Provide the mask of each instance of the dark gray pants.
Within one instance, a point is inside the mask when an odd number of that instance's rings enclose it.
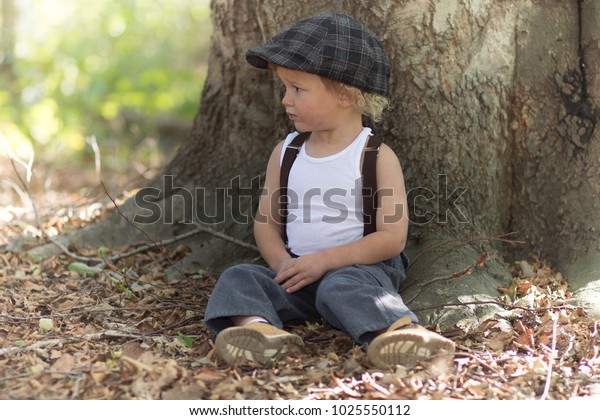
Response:
[[[205,324],[210,331],[216,334],[225,328],[232,326],[231,316],[261,316],[278,328],[283,328],[283,323],[300,324],[308,320],[322,317],[334,327],[346,331],[359,344],[369,342],[374,336],[376,332],[384,329],[403,316],[408,316],[416,323],[418,318],[406,307],[397,291],[400,283],[405,279],[404,266],[404,255],[373,265],[355,265],[330,271],[320,280],[294,293],[288,293],[274,281],[275,273],[267,267],[248,264],[236,265],[224,271],[219,279],[209,300],[205,315]]]

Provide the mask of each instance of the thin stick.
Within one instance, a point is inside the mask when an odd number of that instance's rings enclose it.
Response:
[[[28,346],[22,347],[17,346],[0,349],[0,357],[5,356],[11,356],[18,353],[31,351],[39,348],[56,345],[70,341],[71,340],[59,339],[53,339],[51,340],[39,341]]]
[[[165,240],[158,242],[154,242],[151,244],[138,247],[130,251],[124,253],[113,255],[107,259],[113,262],[145,251],[153,249],[157,247],[169,245],[196,235],[202,233],[207,233],[218,238],[235,244],[242,247],[258,252],[258,247],[249,243],[244,242],[235,238],[204,226],[196,225],[196,228],[192,230]]]
[[[0,132],[0,138],[3,142],[4,147],[7,153],[14,171],[19,181],[25,190],[31,204],[35,218],[37,227],[43,237],[51,242],[55,245],[65,254],[71,258],[78,261],[99,263],[103,263],[103,260],[98,258],[86,257],[80,256],[69,251],[68,248],[53,237],[49,235],[43,226],[39,212],[37,208],[36,201],[30,188],[30,184],[32,175],[32,170],[34,158],[33,151],[28,162],[26,163],[16,156],[14,152],[10,148],[4,136]],[[26,181],[22,178],[15,163],[18,163],[26,169]]]
[[[87,334],[77,337],[66,337],[36,342],[30,345],[22,347],[21,346],[17,346],[0,349],[0,357],[4,356],[5,357],[11,356],[18,353],[23,353],[40,348],[58,345],[62,345],[67,343],[98,339],[105,337],[139,338],[144,336],[144,334],[135,334],[114,330],[108,330],[103,332]]]
[[[545,400],[548,396],[550,387],[553,368],[553,364],[556,350],[556,329],[558,316],[552,313],[553,317],[552,342],[551,353],[550,358],[548,364],[548,370],[545,383],[544,389],[542,394],[539,400]]]
[[[412,258],[411,265],[415,263],[420,257],[435,249],[450,245],[455,242],[456,244],[450,251],[460,246],[466,245],[475,242],[479,242],[483,241],[488,242],[496,241],[503,242],[511,244],[524,244],[524,242],[515,240],[505,239],[506,237],[511,236],[516,234],[518,232],[511,232],[502,234],[492,237],[472,237],[460,239],[450,239],[433,245],[426,249],[422,252],[416,256]],[[442,256],[446,254],[444,253]]]
[[[496,374],[502,381],[507,383],[508,381],[509,380],[505,377],[503,373],[496,369],[486,362],[471,352],[470,353],[460,352],[456,352],[454,353],[450,353],[456,356],[465,356],[473,359],[481,365],[487,368]]]
[[[233,237],[223,233],[207,227],[195,223],[196,228],[202,232],[207,233],[217,238],[227,241],[244,248],[249,249],[253,251],[259,252],[259,248],[252,244],[245,242]]]
[[[92,148],[94,153],[95,159],[95,171],[97,183],[101,181],[101,157],[100,150],[98,146],[97,141],[95,136],[91,136],[86,138],[86,143],[88,143]]]
[[[162,247],[155,241],[142,229],[138,226],[133,223],[121,210],[114,199],[112,198],[103,182],[101,180],[101,185],[106,195],[110,199],[118,213],[126,222],[137,230],[141,232],[153,245],[158,248],[159,252],[163,255],[172,267],[184,278],[189,281],[192,285],[198,292],[200,291],[195,283],[184,273],[166,253]]]
[[[16,183],[9,179],[5,180],[3,180],[3,182],[14,189],[15,191],[19,196],[22,202],[26,205],[28,205],[28,199],[29,199],[27,195]]]
[[[481,258],[479,258],[476,262],[462,270],[449,275],[437,277],[426,282],[421,284],[416,294],[406,301],[406,304],[408,304],[414,300],[426,287],[434,283],[442,281],[447,280],[458,278],[472,271],[475,267],[479,266],[483,266],[489,257],[489,253],[485,252],[484,253]]]
[[[12,166],[19,181],[25,190],[33,209],[37,226],[43,237],[51,242],[60,249],[60,251],[72,259],[78,261],[97,264],[90,269],[99,271],[105,268],[107,260],[113,262],[151,249],[158,248],[175,243],[193,236],[199,233],[207,233],[219,238],[233,243],[239,246],[258,252],[258,248],[255,246],[209,228],[196,225],[196,229],[159,242],[154,241],[147,233],[133,223],[123,214],[113,198],[109,194],[103,182],[99,180],[106,194],[114,205],[118,212],[127,222],[145,235],[152,244],[139,247],[124,253],[116,254],[106,259],[94,257],[87,257],[76,254],[70,251],[68,247],[52,236],[50,236],[44,228],[37,207],[35,199],[30,188],[30,183],[32,174],[33,160],[33,152],[27,163],[21,160],[11,149],[1,132],[0,135],[0,141],[1,139]],[[92,146],[95,154],[96,170],[96,175],[99,176],[100,166],[100,160],[99,150],[95,137],[87,138],[88,143]],[[16,163],[18,163],[26,169],[26,181],[22,178],[17,168]],[[175,264],[161,249],[161,252],[173,267],[185,278],[185,274],[177,268]]]
[[[505,304],[501,302],[490,300],[485,301],[476,301],[444,304],[426,307],[410,309],[414,312],[435,309],[457,306],[480,305],[488,304],[492,304],[497,305],[510,310],[519,309],[534,313],[538,310],[546,310],[569,309],[573,309],[573,306],[569,305],[563,305],[540,308],[537,309],[520,306]]]
[[[174,236],[174,237],[150,244],[138,247],[126,252],[118,254],[113,255],[107,258],[109,261],[114,262],[120,259],[126,258],[133,255],[164,246],[170,245],[198,234],[202,232],[198,228],[193,230],[179,235]],[[171,261],[168,262],[172,263]]]
[[[369,372],[367,372],[362,375],[362,379],[364,384],[367,388],[370,388],[386,396],[388,396],[391,394],[389,390],[378,384],[377,384],[375,380]]]
[[[453,239],[444,241],[433,245],[414,257],[412,257],[408,270],[410,270],[421,257],[429,252],[441,247],[451,247],[435,257],[430,263],[430,265],[462,246],[472,243],[485,241],[486,242],[498,241],[511,244],[521,244],[525,242],[506,239],[505,238],[516,233],[515,231],[510,233],[503,234],[493,237],[473,237],[462,239]],[[407,280],[401,285],[399,290],[402,291],[408,288],[414,283],[414,279],[419,277],[419,275],[423,269],[422,269],[416,273],[412,273]]]
[[[72,252],[63,244],[55,238],[44,233],[45,237],[56,246],[66,255],[74,260],[83,262],[88,263],[97,263],[97,265],[89,267],[91,269],[95,271],[99,271],[105,267],[105,262],[103,259],[95,257],[87,257],[76,254]]]
[[[36,221],[38,227],[44,236],[48,236],[43,228],[37,207],[29,186],[31,180],[33,163],[34,159],[34,154],[33,150],[27,163],[22,160],[13,152],[5,138],[0,131],[0,139],[9,158],[14,171],[19,181],[26,191],[33,209]],[[27,183],[23,180],[16,166],[16,162],[17,162],[26,169],[26,177]]]
[[[105,192],[105,193],[115,206],[117,211],[127,222],[146,236],[151,243],[153,244],[142,246],[126,253],[121,254],[109,257],[109,260],[114,261],[134,254],[165,245],[168,245],[195,235],[199,233],[207,233],[217,238],[227,241],[244,248],[259,252],[258,246],[245,242],[233,237],[210,228],[194,223],[196,228],[190,231],[166,240],[159,242],[154,241],[146,232],[131,222],[127,216],[122,213],[115,201],[108,192],[103,182],[100,182]],[[169,257],[161,251],[166,258]],[[169,260],[170,264],[174,264],[173,262]]]
[[[42,315],[31,315],[24,317],[19,317],[0,313],[0,319],[4,318],[14,322],[23,322],[45,318],[51,318],[56,319],[65,318],[87,314],[95,313],[114,312],[133,312],[156,311],[170,310],[176,308],[180,308],[183,306],[179,304],[170,304],[172,305],[158,306],[153,306],[123,307],[83,307],[86,309],[76,308],[72,308],[78,310],[65,314],[61,313]]]

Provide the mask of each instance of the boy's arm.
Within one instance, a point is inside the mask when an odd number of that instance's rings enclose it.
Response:
[[[283,145],[281,141],[274,149],[271,155],[267,166],[265,183],[263,189],[259,202],[258,210],[255,218],[254,227],[254,236],[262,256],[273,271],[278,272],[291,258],[286,249],[282,238],[280,221],[279,196],[279,188],[280,158]]]
[[[396,256],[404,249],[408,231],[408,211],[406,194],[401,166],[394,152],[386,145],[382,143],[377,161],[377,180],[379,200],[376,219],[377,231],[354,242],[340,246],[331,248],[318,253],[304,256],[293,260],[279,272],[275,280],[279,283],[289,292],[294,292],[319,279],[329,270],[355,264],[374,264]]]

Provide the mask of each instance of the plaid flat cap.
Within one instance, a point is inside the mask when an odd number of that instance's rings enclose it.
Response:
[[[246,59],[252,66],[263,69],[271,63],[282,67],[314,74],[358,88],[362,91],[387,96],[390,72],[388,59],[382,44],[376,35],[355,19],[343,13],[335,13],[316,16],[294,24],[259,47],[250,49],[246,52]]]

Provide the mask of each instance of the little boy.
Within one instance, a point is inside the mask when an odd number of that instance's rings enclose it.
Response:
[[[223,272],[208,302],[205,317],[205,325],[217,335],[215,346],[218,357],[229,365],[239,358],[262,363],[284,356],[290,343],[303,345],[301,337],[283,330],[283,323],[294,324],[321,317],[334,327],[346,331],[359,345],[368,343],[367,356],[372,365],[381,368],[398,365],[411,368],[423,360],[446,355],[454,351],[454,343],[417,325],[417,318],[405,305],[396,290],[405,277],[403,252],[408,230],[407,202],[401,166],[394,152],[384,144],[379,147],[375,171],[378,195],[373,233],[366,230],[367,216],[363,212],[361,169],[371,132],[361,124],[364,114],[377,121],[387,104],[389,69],[388,59],[379,39],[359,22],[344,13],[317,16],[295,24],[261,46],[248,51],[245,58],[252,66],[274,70],[286,88],[282,103],[297,130],[276,146],[268,163],[264,188],[254,225],[255,240],[268,267],[246,264],[232,267]],[[297,148],[287,185],[282,185],[280,177],[285,153],[290,147]],[[289,145],[298,135],[305,139],[300,146]],[[287,200],[287,208],[282,212],[281,203]]]

